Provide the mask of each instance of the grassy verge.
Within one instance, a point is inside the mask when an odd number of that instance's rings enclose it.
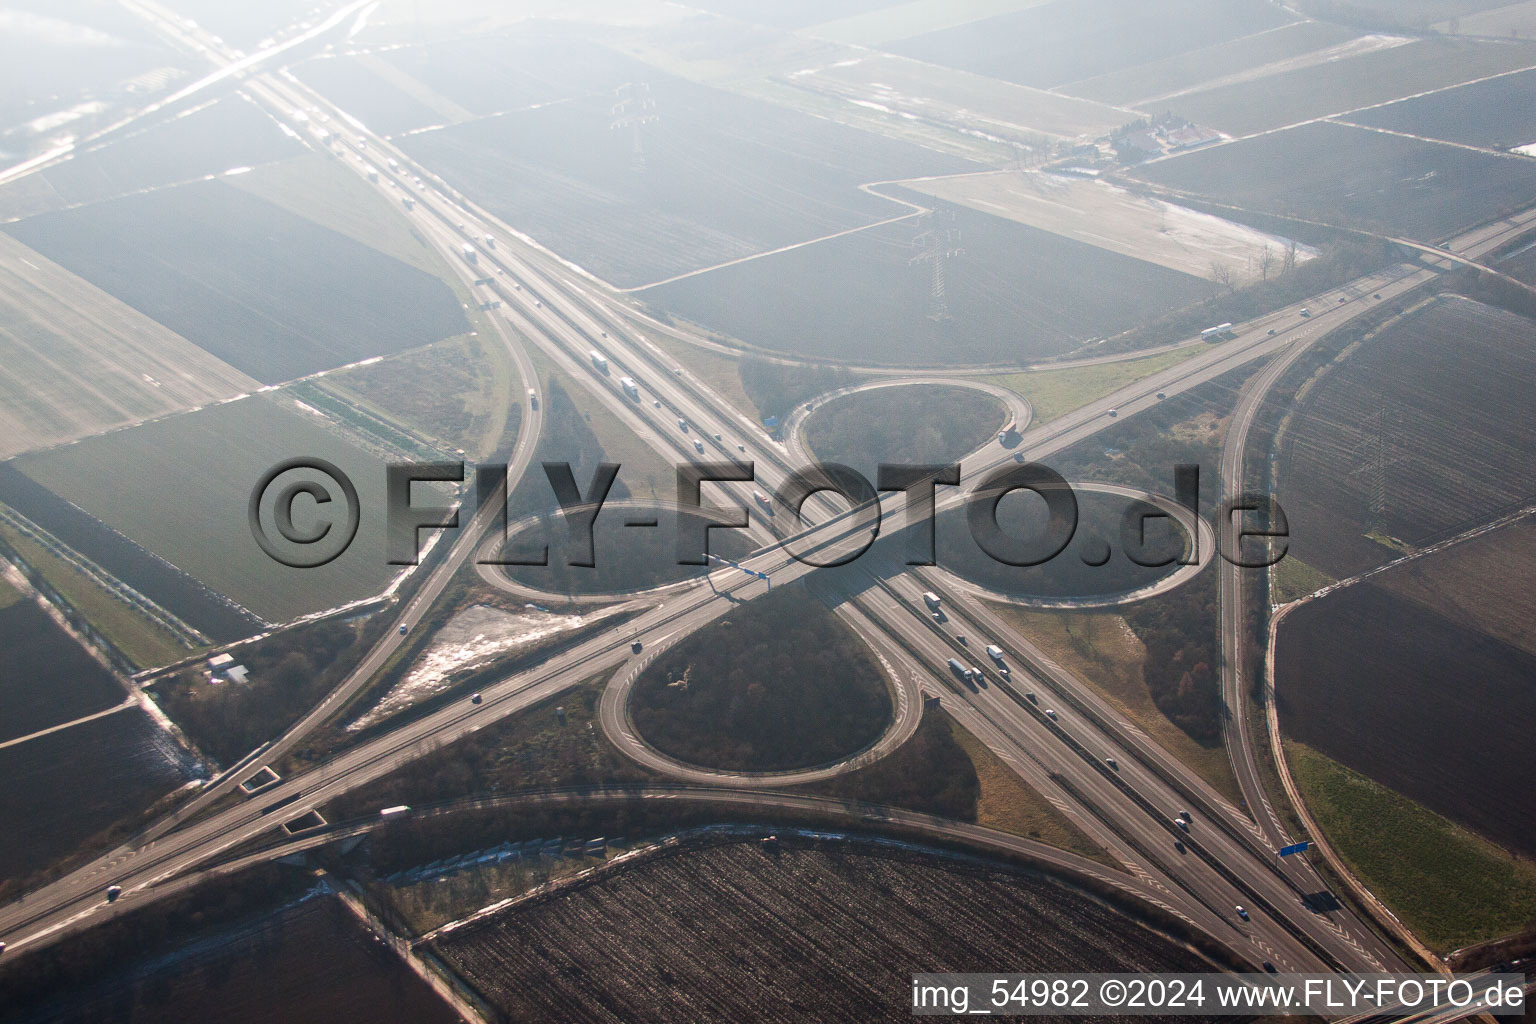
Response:
[[[1292,556],[1287,556],[1274,566],[1272,578],[1272,599],[1275,604],[1285,604],[1311,594],[1337,581],[1332,576]]]
[[[1142,668],[1147,651],[1121,616],[1111,612],[1036,611],[993,603],[993,610],[1040,647],[1048,656],[1090,686],[1146,734],[1234,803],[1242,801],[1224,746],[1207,746],[1190,737],[1157,707],[1143,679]]]
[[[1444,952],[1518,931],[1536,920],[1536,864],[1516,857],[1421,806],[1414,801],[1339,764],[1303,744],[1286,741],[1286,751],[1292,773],[1313,816],[1350,869],[1430,947]]]
[[[977,824],[1022,836],[1080,855],[1116,869],[1120,867],[1105,851],[1041,794],[1022,779],[982,742],[947,715],[942,715],[947,727],[974,767],[980,788],[975,817]]]
[[[1078,367],[977,377],[981,381],[1006,387],[1026,397],[1034,408],[1033,424],[1037,425],[1045,423],[1144,377],[1172,366],[1205,350],[1201,345],[1140,358]]]
[[[381,418],[438,441],[449,449],[460,448],[478,460],[497,450],[507,452],[515,443],[523,408],[517,397],[524,386],[499,343],[481,336],[462,335],[327,377],[322,387],[343,395]],[[432,388],[422,387],[422,381],[432,381]]]
[[[0,610],[17,603],[22,598],[22,594],[5,580],[0,577]]]
[[[738,410],[756,422],[761,422],[761,412],[747,395],[742,383],[739,360],[714,351],[685,343],[658,332],[647,332],[646,336],[699,380],[703,382]]]
[[[10,527],[0,525],[0,532],[25,562],[38,572],[82,616],[137,666],[148,667],[168,664],[190,653],[171,634],[124,602],[104,590],[74,567]]]
[[[554,367],[541,353],[533,352],[529,354],[542,379],[557,379],[567,397],[598,441],[602,451],[603,460],[621,465],[618,480],[626,486],[631,498],[670,501],[676,500],[676,476],[674,466],[643,441],[581,384]],[[551,448],[546,455],[545,442],[557,447],[559,439],[546,436],[538,454],[538,458],[567,459],[568,454]],[[578,477],[578,485],[585,487],[587,479]],[[547,489],[548,485],[539,480],[539,485]]]

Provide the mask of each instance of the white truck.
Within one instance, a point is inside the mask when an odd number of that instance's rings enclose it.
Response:
[[[495,239],[492,235],[487,233],[483,237],[484,244],[488,249],[492,249],[496,248],[496,243]]]
[[[753,490],[753,497],[763,511],[770,517],[776,515],[769,499],[762,491]]]
[[[605,356],[594,349],[589,352],[589,358],[596,369],[605,374],[609,372],[609,365]]]
[[[638,383],[633,378],[626,376],[620,378],[621,386],[626,395],[632,400],[639,401]]]
[[[923,600],[929,609],[936,612],[940,608],[941,602],[940,597],[929,590],[922,595]]]
[[[996,645],[987,645],[985,649],[986,654],[996,663],[1000,666],[1004,664],[1004,653],[1001,648]]]
[[[466,261],[471,264],[478,264],[478,254],[475,248],[469,243],[463,243],[461,246],[461,253]]]
[[[1227,322],[1202,330],[1200,334],[1201,339],[1208,342],[1218,340],[1233,333],[1234,326],[1231,322]]]

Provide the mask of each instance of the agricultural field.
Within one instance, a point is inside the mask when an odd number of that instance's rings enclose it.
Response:
[[[296,77],[375,132],[389,137],[443,123],[446,119],[423,99],[408,92],[398,83],[380,77],[377,63],[364,61],[363,57],[356,55],[338,56],[323,54],[293,68]]]
[[[640,675],[631,692],[628,712],[640,736],[661,751],[690,764],[741,771],[776,771],[816,766],[850,756],[874,743],[893,719],[892,703],[884,672],[863,641],[817,598],[798,583],[780,587],[666,649]]]
[[[546,523],[526,522],[521,530],[514,527],[502,557],[532,562],[545,556],[549,565],[508,565],[504,572],[517,583],[546,593],[571,595],[606,594],[624,595],[676,582],[705,577],[714,567],[678,564],[679,518],[689,522],[691,530],[715,520],[703,515],[680,516],[675,508],[661,505],[612,502],[604,506],[593,525],[593,567],[573,566],[570,559],[586,555],[571,548],[569,532],[557,514]],[[709,530],[708,551],[722,558],[739,559],[750,553],[756,545],[744,530],[723,528]],[[699,558],[699,552],[690,552],[690,557]],[[587,482],[578,478],[579,487]]]
[[[857,188],[861,183],[974,169],[971,163],[774,105],[657,74],[646,85],[658,119],[633,130],[613,131],[615,96],[605,93],[412,135],[400,141],[403,148],[490,211],[598,276],[624,287],[636,286],[897,216],[907,208]],[[643,169],[637,169],[635,131],[643,151]]]
[[[63,129],[82,133],[108,124],[118,112],[91,108],[89,102],[114,91],[122,83],[160,68],[174,68],[183,58],[155,36],[148,25],[124,9],[60,0],[49,3],[21,3],[10,5],[6,25],[5,76],[0,86],[0,144],[8,165],[48,146]]]
[[[441,255],[426,242],[401,206],[387,198],[338,159],[324,153],[313,153],[267,164],[226,180],[233,186],[432,275],[458,282]]]
[[[86,440],[73,446],[11,463],[28,477],[202,584],[269,622],[279,622],[370,596],[382,590],[399,568],[387,565],[384,546],[384,476],[382,460],[358,447],[313,411],[285,397],[261,395]],[[327,565],[308,569],[289,568],[269,559],[252,538],[246,507],[252,489],[270,467],[295,456],[319,457],[336,465],[354,481],[363,511],[357,536],[346,553]],[[139,574],[110,567],[125,582],[155,597]],[[57,531],[56,519],[22,510]],[[302,504],[296,506],[299,519],[306,515]]]
[[[111,673],[60,627],[35,600],[25,597],[5,605],[4,601],[15,593],[7,584],[0,599],[0,706],[5,709],[0,725],[0,743],[106,709],[123,701],[127,695]]]
[[[372,1024],[453,1024],[461,1018],[388,947],[383,944],[334,896],[316,896],[201,935],[179,947],[155,950],[155,957],[137,949],[121,968],[22,1011],[15,1024],[76,1024],[117,1018],[123,1007],[132,1007],[132,1020],[146,1024],[173,1024],[194,1020],[216,1020],[230,1024],[259,1024],[266,1021],[368,1021]]]
[[[283,134],[273,120],[251,102],[236,95],[228,95],[218,101],[134,132],[102,149],[84,151],[66,162],[0,187],[0,223],[170,185],[188,182],[301,154],[303,146]]]
[[[1468,145],[1507,149],[1536,144],[1536,105],[1531,102],[1536,93],[1536,69],[1503,76],[1390,104],[1350,115],[1348,120],[1371,126]]]
[[[1238,223],[1155,198],[1138,195],[1107,181],[1066,174],[1001,171],[930,179],[908,184],[913,191],[1005,218],[1194,277],[1213,279],[1220,267],[1237,287],[1276,273],[1290,240]],[[1316,254],[1309,246],[1297,246],[1296,263],[1305,262]],[[1266,257],[1271,265],[1267,271],[1261,265]]]
[[[1061,85],[1059,92],[1108,104],[1134,108],[1151,105],[1159,101],[1232,76],[1261,74],[1289,61],[1311,61],[1321,54],[1331,55],[1360,37],[1355,30],[1319,21],[1302,21],[1254,34]]]
[[[1076,493],[1078,521],[1074,537],[1060,554],[1040,565],[1025,567],[1008,565],[991,558],[978,547],[969,530],[964,507],[942,512],[936,517],[937,565],[971,582],[1010,596],[1064,600],[1102,597],[1149,586],[1177,569],[1178,565],[1140,566],[1128,557],[1121,544],[1121,517],[1131,508],[1152,512],[1152,506],[1114,495],[1080,489]],[[998,522],[1007,537],[1035,540],[1044,554],[1048,518],[1043,500],[1013,493],[998,505]],[[1138,555],[1143,561],[1175,560],[1184,550],[1184,533],[1167,518],[1147,518],[1145,545]],[[1107,561],[1094,565],[1088,563],[1104,559],[1104,544],[1112,551]]]
[[[482,336],[454,338],[326,375],[322,389],[349,403],[359,404],[368,412],[438,442],[447,449],[463,449],[470,459],[480,460],[509,453],[515,445],[523,411],[519,396],[525,390],[498,341]],[[432,381],[432,388],[421,387],[422,381]]]
[[[1133,169],[1134,176],[1151,183],[1272,214],[1298,217],[1432,242],[1527,205],[1536,186],[1536,161],[1469,150],[1324,121],[1189,153]]]
[[[246,393],[259,386],[257,382],[108,294],[72,274],[11,237],[0,232],[0,390],[0,459]]]
[[[118,821],[136,815],[189,779],[190,766],[181,750],[145,713],[133,708],[0,749],[0,804],[6,808],[7,843],[0,845],[0,879],[18,879],[44,868]]]
[[[1030,86],[1048,88],[1212,45],[1294,21],[1294,17],[1276,6],[1252,0],[1056,0],[1035,7],[921,35],[890,44],[885,49],[922,60]]]
[[[1536,65],[1536,44],[1437,38],[1418,40],[1407,45],[1381,47],[1310,66],[1284,67],[1274,73],[1180,94],[1160,103],[1176,114],[1238,136],[1351,111],[1509,71]]]
[[[124,583],[216,642],[232,641],[259,631],[263,621],[86,510],[29,477],[16,460],[0,463],[0,501],[35,524],[45,524],[49,534],[111,576]],[[88,619],[117,639],[106,618],[120,622],[127,633],[136,634],[146,623],[113,597],[82,578],[78,590],[61,581],[54,583]],[[115,451],[133,431],[125,431],[82,442],[86,446],[101,445],[106,452]],[[46,550],[43,558],[33,558],[34,567],[53,580],[56,574],[75,572],[61,563],[50,566]],[[80,481],[103,488],[100,499],[109,505],[114,495],[112,485],[102,478]],[[132,467],[112,463],[108,454],[106,464],[125,477],[134,477]],[[10,530],[6,537],[25,551],[24,540]],[[136,429],[166,430],[157,424],[175,421],[165,420]],[[145,649],[164,652],[163,645],[153,642]],[[47,461],[51,456],[46,453],[31,459]],[[78,446],[59,450],[68,454],[76,451]],[[88,601],[76,601],[77,595],[88,595]],[[87,471],[96,476],[97,466]]]
[[[854,16],[889,6],[890,0],[785,0],[771,4],[764,4],[756,0],[705,0],[699,7],[705,10],[728,17],[769,24],[777,28],[792,29],[802,28],[824,20]]]
[[[647,80],[656,74],[655,68],[581,37],[553,22],[530,24],[526,29],[507,34],[467,37],[391,49],[355,58],[388,82],[395,82],[432,105],[439,116],[458,113],[447,120],[457,121],[613,92],[626,82]]]
[[[1451,819],[1527,856],[1536,856],[1536,800],[1524,780],[1536,776],[1536,750],[1528,740],[1536,719],[1536,695],[1529,683],[1536,675],[1536,606],[1527,583],[1536,566],[1536,524],[1527,518],[1297,607],[1282,619],[1276,645],[1277,705],[1286,734]]]
[[[1212,286],[1199,279],[985,213],[957,208],[952,222],[964,253],[945,262],[947,321],[930,319],[931,265],[912,261],[920,228],[910,219],[756,259],[645,290],[640,296],[651,304],[759,348],[862,365],[1021,364],[1056,355],[1206,297]]]
[[[1513,3],[1497,4],[1476,14],[1459,17],[1455,25],[1445,24],[1438,27],[1446,31],[1454,29],[1462,34],[1507,39],[1530,39],[1536,36],[1536,0],[1519,0]]]
[[[270,384],[449,337],[467,330],[463,310],[452,289],[435,277],[222,182],[199,182],[173,189],[135,194],[88,207],[32,217],[4,229],[11,235],[251,377]],[[145,232],[144,224],[164,225],[168,230]]]
[[[862,46],[876,47],[884,43],[1040,5],[1051,0],[972,0],[960,6],[946,0],[908,0],[894,3],[861,13],[839,17],[804,29],[805,34]]]
[[[1536,385],[1536,356],[1528,348],[1533,328],[1529,319],[1455,296],[1443,296],[1392,324],[1324,372],[1303,392],[1279,453],[1277,494],[1290,519],[1292,554],[1329,575],[1343,578],[1395,558],[1404,545],[1411,549],[1455,534],[1532,498],[1530,482],[1536,474],[1536,419],[1531,416],[1529,396]],[[1371,507],[1379,484],[1385,506],[1373,516]]]
[[[429,946],[477,992],[511,1019],[582,1018],[608,1014],[630,1022],[675,1020],[682,999],[692,1019],[785,1022],[814,1017],[847,1021],[885,1019],[904,1014],[912,971],[982,970],[1003,961],[1016,970],[1209,970],[1195,954],[1059,882],[977,862],[843,843],[811,844],[783,835],[775,854],[745,842],[686,848],[595,876],[442,935]]]
[[[1046,136],[1069,138],[1102,135],[1136,117],[1130,111],[884,53],[874,53],[851,59],[841,59],[818,68],[798,70],[781,78],[785,83],[862,106],[893,111],[913,117],[1031,145],[1049,141]]]
[[[885,464],[949,464],[992,440],[1007,420],[1007,410],[997,398],[971,388],[937,384],[887,387],[835,398],[819,405],[804,423],[806,443],[819,461],[848,464],[875,482],[878,466]]]
[[[1285,749],[1299,790],[1322,831],[1353,872],[1425,943],[1442,955],[1483,941],[1526,932],[1536,913],[1536,863],[1511,854],[1406,797],[1300,743],[1287,740]]]

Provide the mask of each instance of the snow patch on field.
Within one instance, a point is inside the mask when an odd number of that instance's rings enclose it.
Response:
[[[1275,61],[1209,80],[1175,91],[1140,99],[1129,105],[1139,109],[1197,92],[1233,85],[1282,73],[1326,64],[1408,44],[1415,41],[1412,37],[1373,33],[1294,57]]]
[[[1118,253],[1203,278],[1215,278],[1218,266],[1230,272],[1235,283],[1260,278],[1267,246],[1271,274],[1278,273],[1290,240],[1229,220],[1150,197],[1139,196],[1107,181],[1038,171],[1003,171],[903,182],[908,188]],[[1314,257],[1317,250],[1297,244],[1297,263]]]
[[[375,706],[346,727],[356,732],[414,704],[448,690],[458,679],[507,655],[520,652],[550,638],[579,629],[608,617],[612,612],[602,611],[584,615],[565,615],[528,608],[517,613],[485,605],[474,605],[458,613],[441,629],[404,678],[391,689]]]

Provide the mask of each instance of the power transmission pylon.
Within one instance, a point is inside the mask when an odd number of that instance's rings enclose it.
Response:
[[[631,82],[620,86],[616,91],[617,102],[612,111],[611,130],[629,129],[632,137],[631,170],[636,173],[642,173],[646,168],[641,127],[658,119],[655,102],[651,95],[648,84]]]
[[[909,265],[925,261],[931,264],[932,272],[929,319],[938,322],[950,319],[946,298],[945,263],[948,259],[962,255],[965,251],[959,246],[960,232],[954,225],[954,215],[949,212],[931,211],[920,218],[918,223],[919,231],[912,244],[920,251],[909,259]]]
[[[1388,505],[1387,469],[1401,460],[1396,457],[1389,457],[1389,444],[1387,438],[1388,410],[1383,406],[1364,421],[1366,435],[1355,451],[1367,483],[1367,533],[1385,528]]]

